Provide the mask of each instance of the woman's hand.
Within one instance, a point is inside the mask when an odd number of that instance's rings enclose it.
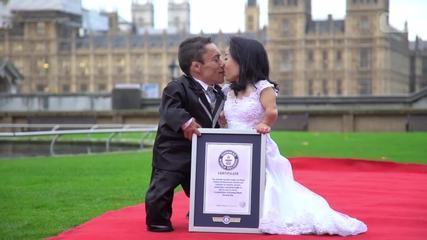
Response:
[[[268,125],[262,122],[263,123],[259,123],[255,128],[258,133],[265,134],[270,132],[271,131],[271,127]]]
[[[227,128],[227,122],[225,116],[224,111],[221,111],[220,115],[219,116],[218,122],[221,128]]]

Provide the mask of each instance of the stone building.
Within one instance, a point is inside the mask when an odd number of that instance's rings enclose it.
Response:
[[[171,34],[166,31],[159,31],[152,33],[135,34],[131,31],[119,31],[117,19],[113,18],[114,14],[108,14],[110,30],[97,32],[83,31],[87,34],[81,35],[82,19],[81,4],[77,1],[70,2],[66,0],[52,0],[45,4],[37,6],[36,2],[32,0],[24,0],[16,1],[12,0],[9,5],[12,15],[13,27],[0,29],[0,55],[12,60],[25,77],[25,82],[19,86],[19,92],[26,93],[42,92],[55,93],[88,92],[110,92],[116,84],[131,83],[139,84],[150,90],[150,96],[158,97],[161,90],[171,78],[170,68],[176,73],[177,67],[176,62],[178,44],[189,34],[185,31]],[[189,30],[189,18],[183,18],[179,25]],[[172,6],[175,12],[188,5],[189,2]]]
[[[258,5],[257,4],[256,0],[248,0],[245,10],[245,31],[250,32],[258,32],[260,28],[260,10]]]
[[[176,3],[173,1],[169,1],[168,4],[168,29],[171,30],[179,32],[189,32],[190,30],[190,5],[188,1],[189,0],[186,0],[181,3]]]
[[[292,96],[326,96],[383,95],[407,94],[409,90],[409,59],[408,32],[400,32],[391,27],[388,22],[389,0],[347,0],[346,19],[335,20],[331,15],[325,20],[313,20],[311,16],[311,0],[269,0],[269,22],[267,36],[267,45],[272,65],[272,77],[281,85],[281,94]]]
[[[153,2],[149,1],[145,3],[140,3],[137,1],[133,0],[132,3],[131,9],[132,13],[132,21],[136,28],[141,29],[139,28],[148,29],[154,29],[154,9]]]
[[[26,79],[19,87],[18,91],[23,93],[46,92],[50,92],[54,93],[72,91],[75,85],[85,80],[71,77],[71,71],[73,67],[70,64],[72,60],[71,52],[73,47],[71,43],[77,36],[78,31],[82,23],[82,13],[81,4],[77,1],[54,1],[41,3],[40,1],[23,0],[21,1],[9,1],[9,8],[11,16],[11,27],[0,29],[0,55],[12,61]]]
[[[423,41],[423,40],[417,37],[415,41],[410,43],[410,92],[417,92],[422,89],[427,88],[427,41]]]
[[[161,91],[168,81],[179,73],[177,62],[177,48],[180,42],[190,35],[190,7],[188,1],[177,3],[170,0],[168,7],[169,29],[150,31],[153,26],[153,6],[150,0],[144,4],[133,1],[132,10],[134,24],[143,31],[122,31],[114,19],[115,14],[108,15],[110,26],[107,31],[82,31],[83,16],[80,2],[64,0],[43,0],[43,4],[37,4],[38,0],[9,0],[8,12],[3,19],[4,27],[0,27],[0,56],[11,60],[25,78],[17,91],[23,93],[45,92],[53,93],[94,92],[110,92],[118,84],[139,84],[147,97],[159,97]],[[256,0],[248,0],[245,11],[245,31],[232,34],[217,33],[209,34],[221,48],[225,46],[230,35],[242,35],[257,39],[266,45],[269,54],[271,66],[271,78],[280,84],[280,94],[288,96],[343,96],[366,95],[394,95],[407,94],[410,89],[411,69],[417,72],[415,79],[425,79],[426,74],[420,70],[422,55],[419,47],[410,52],[407,31],[400,32],[389,26],[387,17],[389,6],[388,0],[347,0],[347,13],[345,19],[335,20],[331,15],[325,20],[312,20],[311,15],[311,0],[269,0],[269,25],[265,28],[259,29],[259,7]],[[416,56],[415,65],[411,65],[410,56]],[[416,85],[417,90],[426,85],[420,84]]]

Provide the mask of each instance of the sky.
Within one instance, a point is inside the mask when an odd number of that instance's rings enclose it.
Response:
[[[190,32],[198,34],[201,30],[205,33],[219,32],[220,28],[223,32],[237,32],[239,29],[244,31],[244,11],[247,0],[189,0],[190,6]],[[427,0],[390,0],[390,10],[389,17],[391,25],[396,29],[403,30],[406,21],[408,22],[409,36],[409,40],[414,40],[417,35],[427,41]],[[316,20],[326,19],[328,14],[332,14],[334,19],[345,19],[346,0],[312,0],[312,17]],[[132,1],[144,3],[148,0],[82,0],[82,6],[88,9],[113,11],[111,10],[117,10],[122,17],[127,20],[131,21],[131,5]],[[163,29],[167,28],[167,5],[169,0],[150,0],[154,3],[155,21],[155,28],[159,29]],[[261,26],[268,25],[267,6],[268,0],[258,0],[261,15],[260,20]],[[173,0],[176,2],[181,2],[184,0]]]

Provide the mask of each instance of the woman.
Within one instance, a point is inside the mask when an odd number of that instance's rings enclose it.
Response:
[[[307,234],[335,234],[343,236],[360,234],[367,231],[367,227],[363,222],[331,209],[326,201],[320,196],[312,192],[294,180],[291,166],[289,161],[281,155],[275,142],[267,134],[266,165],[266,181],[264,197],[263,215],[260,220],[260,228],[263,232],[273,234],[288,234],[292,235]],[[227,97],[224,109],[224,114],[229,129],[255,129],[260,133],[268,134],[278,114],[276,103],[277,84],[269,80],[269,66],[267,54],[262,44],[254,40],[237,37],[231,37],[229,48],[225,52],[225,79],[231,83],[223,89]]]

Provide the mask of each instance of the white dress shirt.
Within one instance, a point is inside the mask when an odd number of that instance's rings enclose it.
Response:
[[[205,93],[206,99],[207,99],[209,103],[211,103],[210,99],[208,95],[206,93],[207,90],[210,85],[209,85],[202,81],[196,78],[192,78],[196,81],[201,85],[204,91],[203,92]],[[187,121],[181,126],[182,130],[184,130],[191,124],[194,119],[195,118],[191,118]],[[211,87],[213,87],[212,85]]]

